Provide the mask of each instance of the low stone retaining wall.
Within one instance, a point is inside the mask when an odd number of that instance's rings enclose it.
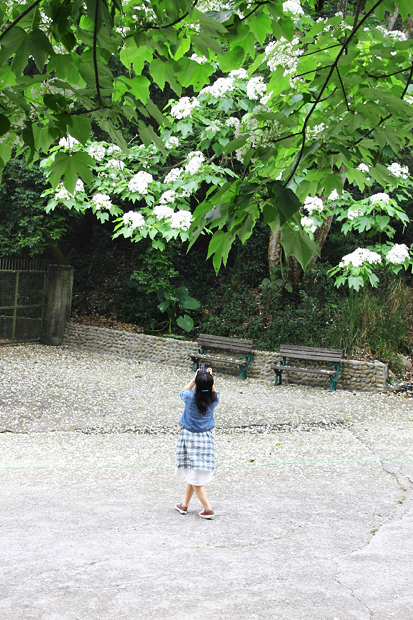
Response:
[[[196,343],[192,341],[185,341],[96,327],[67,323],[63,344],[118,356],[179,366],[191,370],[190,353],[196,349]],[[359,391],[377,392],[386,390],[387,374],[387,366],[379,361],[369,362],[350,360],[343,360],[337,385],[337,389],[345,389]],[[264,351],[254,351],[252,362],[248,370],[248,377],[274,381],[274,373],[272,368],[279,356],[278,352]],[[283,383],[298,383],[302,385],[316,386],[328,388],[329,384],[329,378],[312,375],[286,372],[283,377]],[[234,366],[218,363],[214,365],[214,370],[237,376],[239,372]]]

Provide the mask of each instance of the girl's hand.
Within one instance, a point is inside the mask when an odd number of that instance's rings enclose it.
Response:
[[[213,374],[212,369],[213,368],[207,368],[207,372],[212,375]]]

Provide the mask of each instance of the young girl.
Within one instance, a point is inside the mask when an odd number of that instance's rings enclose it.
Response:
[[[214,438],[213,430],[215,426],[214,417],[214,410],[219,401],[219,393],[215,390],[211,367],[205,371],[197,370],[194,379],[190,381],[180,393],[181,398],[185,403],[185,410],[179,421],[180,431],[177,446],[177,473],[182,473],[186,483],[183,502],[176,504],[175,508],[182,514],[187,514],[189,503],[194,491],[203,505],[204,510],[198,514],[201,518],[214,519],[214,512],[211,508],[204,487],[212,478],[215,465]]]

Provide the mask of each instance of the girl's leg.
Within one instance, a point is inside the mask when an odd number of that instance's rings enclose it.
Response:
[[[189,503],[192,497],[194,492],[194,488],[192,484],[186,483],[185,490],[185,494],[183,502],[183,505],[187,507],[189,506]]]
[[[205,510],[207,511],[211,510],[211,508],[204,486],[194,486],[193,488],[195,491],[197,496],[201,502]]]

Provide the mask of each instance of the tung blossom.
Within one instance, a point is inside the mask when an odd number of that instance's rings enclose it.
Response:
[[[175,190],[167,190],[161,195],[160,199],[160,203],[163,204],[171,203],[175,202],[176,198],[176,194]]]
[[[241,69],[233,70],[229,73],[229,77],[241,80],[245,80],[248,79],[248,72],[243,68],[239,68]]]
[[[384,202],[387,204],[391,203],[390,202],[390,196],[386,193],[377,193],[377,194],[370,196],[370,201],[373,205],[379,202]]]
[[[216,98],[219,98],[223,96],[228,92],[233,91],[235,87],[234,84],[234,77],[227,77],[225,78],[219,78],[215,81],[213,85],[205,87],[200,91],[199,95],[209,94]]]
[[[361,217],[363,215],[363,211],[359,208],[352,208],[354,209],[349,209],[347,216],[349,220],[353,220],[357,218],[357,217]]]
[[[129,228],[129,229],[133,229],[142,227],[145,223],[145,222],[144,218],[142,214],[137,212],[130,211],[128,212],[123,214],[122,218],[126,226],[127,224]]]
[[[318,226],[312,218],[305,216],[301,218],[301,225],[305,228],[309,229],[311,233],[314,233]]]
[[[171,116],[179,120],[183,118],[189,117],[192,115],[192,111],[196,108],[200,106],[199,101],[194,97],[191,98],[187,97],[182,97],[171,109]]]
[[[271,71],[275,71],[280,64],[285,69],[284,74],[290,74],[295,73],[299,58],[303,54],[303,50],[301,48],[297,47],[300,42],[299,37],[294,37],[291,42],[287,41],[283,36],[277,41],[270,42],[265,49],[265,56],[267,64]]]
[[[90,145],[88,149],[88,154],[98,162],[102,161],[106,154],[106,150],[104,146],[103,145],[98,143],[93,143],[95,144]]]
[[[171,228],[178,229],[183,231],[187,231],[190,227],[192,222],[192,215],[190,211],[179,210],[172,215],[171,222]]]
[[[174,213],[174,210],[170,207],[166,205],[162,204],[163,205],[158,205],[154,207],[153,211],[153,215],[157,218],[155,219],[159,220],[171,218]]]
[[[362,248],[358,248],[358,249],[347,255],[343,257],[339,265],[341,267],[349,267],[350,265],[356,268],[362,266],[365,262],[371,265],[378,264],[382,263],[382,257],[376,252],[366,249]]]
[[[394,264],[403,264],[406,260],[410,258],[409,251],[408,247],[404,244],[395,244],[386,255],[386,260]]]
[[[299,15],[303,15],[304,13],[299,0],[287,0],[283,2],[283,12],[286,13],[291,13],[296,16]]]
[[[266,85],[264,79],[261,77],[253,77],[248,81],[247,86],[247,95],[248,99],[253,100],[257,100],[265,94],[266,90]]]
[[[79,141],[73,137],[69,134],[65,137],[62,137],[59,141],[59,146],[63,147],[64,148],[69,149],[73,148],[74,145],[79,144]]]
[[[183,170],[182,168],[174,168],[165,176],[164,183],[167,184],[171,184],[178,180]]]
[[[112,206],[112,203],[109,195],[101,193],[96,193],[92,198],[92,202],[96,210],[107,209],[109,210]]]
[[[78,179],[76,183],[75,188],[73,194],[70,194],[65,187],[63,183],[61,183],[57,186],[55,196],[55,200],[58,201],[70,200],[75,196],[77,192],[84,192],[84,185],[82,180]]]
[[[148,184],[153,182],[153,178],[151,174],[144,171],[140,171],[133,176],[130,180],[128,184],[128,188],[131,192],[136,193],[140,193],[138,194],[144,195],[148,193]]]
[[[195,151],[188,154],[188,162],[185,167],[185,171],[193,175],[197,173],[205,159],[204,155],[199,151]]]
[[[316,196],[315,197],[307,196],[305,200],[304,201],[303,207],[311,216],[313,212],[322,212],[324,208],[322,199]]]
[[[386,168],[391,173],[396,177],[406,179],[404,180],[408,179],[409,175],[409,170],[407,166],[401,166],[399,163],[395,162]]]
[[[179,145],[179,140],[177,137],[173,136],[172,136],[166,141],[165,146],[166,148],[170,150],[178,147]]]

